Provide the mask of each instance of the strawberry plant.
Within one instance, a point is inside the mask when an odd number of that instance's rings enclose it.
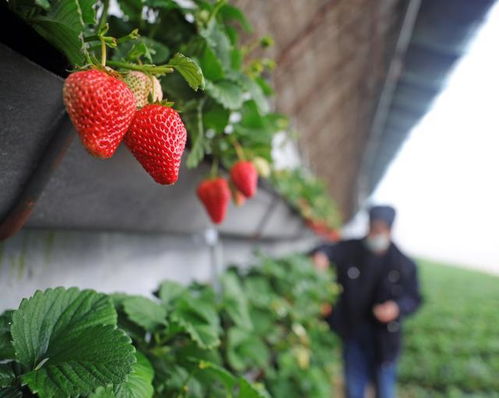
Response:
[[[399,374],[401,396],[420,397],[496,397],[499,390],[499,380],[497,376],[499,369],[499,337],[498,330],[499,278],[492,275],[428,261],[419,261],[425,302],[420,312],[414,317],[407,320],[404,351],[400,361]]]
[[[4,313],[1,317],[2,331],[0,338],[2,348],[0,352],[0,396],[18,397],[29,396],[29,392],[44,397],[88,396],[98,386],[114,385],[122,387],[128,382],[127,377],[136,367],[136,357],[135,350],[128,335],[117,327],[117,314],[108,296],[88,290],[80,291],[75,288],[68,289],[58,288],[35,293],[31,298],[23,300],[18,310]]]
[[[293,256],[277,260],[263,257],[259,266],[251,268],[245,272],[233,267],[222,276],[223,294],[222,320],[225,327],[224,346],[223,355],[228,367],[237,371],[255,375],[255,379],[263,382],[273,397],[281,398],[304,397],[332,397],[332,375],[335,362],[336,341],[328,326],[321,318],[321,304],[332,302],[338,291],[328,271],[318,271],[312,267],[308,259],[300,256]]]
[[[106,295],[87,290],[57,288],[35,293],[31,298],[23,300],[17,311],[8,311],[0,316],[0,397],[38,396],[43,397],[87,397],[91,398],[154,397],[229,397],[250,398],[314,396],[331,397],[331,366],[334,361],[335,341],[325,322],[320,319],[320,309],[323,302],[330,302],[337,293],[328,272],[317,271],[306,258],[295,256],[280,260],[262,258],[259,264],[245,272],[230,267],[221,277],[222,292],[218,294],[208,285],[196,283],[186,286],[169,281],[162,282],[152,298],[119,294]]]
[[[276,64],[265,57],[265,49],[273,44],[270,37],[256,38],[252,35],[252,27],[242,11],[224,0],[195,0],[186,2],[173,0],[118,0],[110,6],[110,0],[0,0],[28,22],[41,35],[64,54],[75,70],[66,81],[64,98],[68,112],[84,145],[92,155],[109,158],[123,140],[144,168],[157,183],[172,184],[177,180],[179,166],[185,144],[190,150],[185,160],[188,168],[195,168],[203,159],[214,163],[210,178],[224,178],[225,171],[229,171],[234,197],[239,205],[255,194],[259,176],[269,178],[272,167],[273,138],[275,133],[287,130],[290,126],[286,117],[271,110],[269,99],[273,92],[267,80]],[[315,190],[315,184],[306,179],[294,178],[295,187],[304,195],[313,191],[313,198],[305,198],[298,203],[288,189],[282,189],[294,172],[275,175],[276,184],[315,226],[316,230],[329,233],[337,226],[336,209],[328,203],[326,190]],[[215,205],[224,209],[225,202]],[[246,36],[242,45],[240,35]],[[166,111],[172,105],[176,110]]]
[[[274,172],[272,176],[273,183],[277,190],[304,218],[311,229],[320,236],[336,242],[339,238],[338,230],[341,225],[341,220],[339,211],[334,201],[330,199],[326,186],[323,182],[298,167],[297,169],[291,170],[279,170]]]

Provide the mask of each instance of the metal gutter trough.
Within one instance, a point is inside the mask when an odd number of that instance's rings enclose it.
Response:
[[[197,184],[208,172],[207,164],[192,171],[182,168],[178,183],[173,186],[162,186],[154,183],[123,145],[112,159],[102,160],[91,157],[82,147],[64,109],[62,98],[63,77],[67,74],[67,65],[61,55],[31,29],[12,14],[2,8],[0,22],[0,37],[6,38],[0,45],[0,207],[0,241],[8,238],[25,226],[35,228],[187,234],[199,232],[211,225],[195,194]],[[306,232],[301,217],[265,183],[257,195],[241,208],[230,207],[227,219],[219,229],[221,235],[236,238],[273,239],[292,239]],[[6,35],[7,30],[15,30],[16,34]]]

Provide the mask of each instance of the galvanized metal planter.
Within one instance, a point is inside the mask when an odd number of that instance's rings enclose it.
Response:
[[[22,21],[2,6],[0,12],[0,94],[0,240],[6,239],[20,229],[31,214],[34,204],[48,181],[52,171],[60,160],[74,135],[71,125],[65,113],[61,95],[63,79],[54,72],[64,75],[67,63],[63,56],[59,53]],[[44,66],[50,68],[53,72],[47,70]],[[45,66],[40,65],[41,60]]]
[[[123,145],[112,159],[102,160],[91,157],[81,145],[65,112],[62,100],[63,76],[66,70],[64,58],[11,14],[10,22],[14,21],[23,40],[19,43],[7,40],[9,45],[0,44],[0,240],[6,239],[22,228],[26,221],[28,227],[39,228],[163,232],[183,234],[199,232],[211,225],[195,194],[197,184],[208,172],[207,165],[190,171],[182,169],[179,181],[175,186],[167,187],[155,184]],[[257,196],[238,209],[231,207],[226,221],[219,229],[220,233],[233,237],[265,239],[280,239],[295,238],[304,233],[302,220],[282,199],[269,188],[263,187]],[[33,61],[44,62],[48,51],[49,57],[46,64],[54,73]],[[31,60],[11,48],[27,52]],[[46,46],[44,52],[39,53],[40,46]]]

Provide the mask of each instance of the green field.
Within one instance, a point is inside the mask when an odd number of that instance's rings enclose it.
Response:
[[[446,266],[428,261],[420,261],[420,275],[425,302],[419,313],[405,323],[405,346],[399,369],[400,397],[499,397],[499,278],[483,273]]]

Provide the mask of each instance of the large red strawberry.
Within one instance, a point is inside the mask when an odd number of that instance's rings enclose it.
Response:
[[[179,115],[173,108],[157,104],[150,104],[137,111],[130,126],[129,131],[125,137],[125,142],[128,147],[136,158],[155,181],[161,184],[172,184],[177,181],[181,160],[185,147],[187,133],[183,123]]]
[[[108,158],[112,156],[121,142],[130,125],[136,109],[136,103],[133,93],[124,82],[108,73],[94,69],[84,71],[74,72],[65,81],[63,91],[64,101],[66,108],[75,128],[79,134],[83,144],[92,155],[103,158]]]
[[[197,195],[203,204],[211,219],[215,224],[219,224],[224,220],[227,210],[231,195],[228,183],[225,179],[220,177],[213,179],[208,179],[201,182],[197,189]]]
[[[150,95],[153,102],[160,101],[162,100],[163,96],[161,85],[157,78],[153,76],[151,76],[139,71],[131,71],[125,75],[124,80],[135,95],[137,107],[140,108],[148,104]]]
[[[256,193],[258,180],[258,174],[256,169],[253,163],[249,161],[239,161],[231,168],[230,173],[231,178],[233,182],[236,187],[242,194],[248,198],[252,197]]]

